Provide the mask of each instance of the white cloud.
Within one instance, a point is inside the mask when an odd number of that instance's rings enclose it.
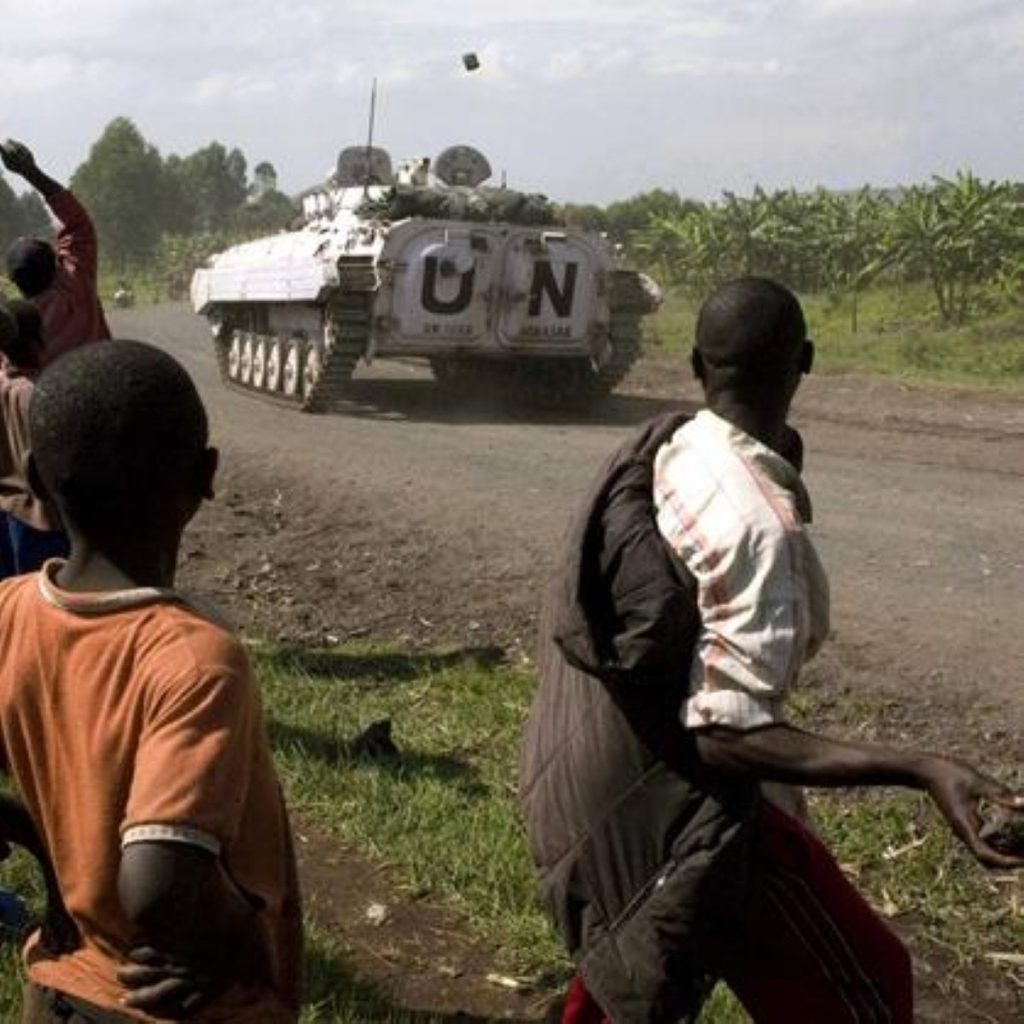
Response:
[[[722,10],[746,8],[747,4],[723,1],[719,3],[698,0],[680,3],[669,0],[634,0],[628,3],[621,0],[516,0],[515,4],[500,0],[435,0],[427,5],[417,0],[393,0],[385,5],[377,0],[350,0],[338,6],[343,8],[342,18],[354,14],[374,19],[386,26],[431,27],[444,23],[460,31],[487,30],[502,26],[566,25],[577,24],[591,28],[641,28],[654,34],[669,31],[697,36],[714,36],[728,30],[730,19],[722,14]]]
[[[72,53],[55,51],[36,55],[5,54],[0,60],[0,93],[6,101],[46,100],[63,91],[72,90],[83,94],[99,91],[114,78],[112,67],[105,61],[84,59]]]
[[[195,84],[194,91],[195,98],[201,102],[248,101],[255,97],[271,95],[276,91],[277,85],[273,77],[261,75],[255,71],[232,73],[218,73],[204,77]]]
[[[737,171],[756,179],[812,164],[819,180],[886,179],[971,162],[989,176],[1021,175],[1011,138],[1021,125],[1020,97],[1024,84],[1024,4],[1016,0],[552,0],[288,0],[49,0],[47,4],[18,2],[0,39],[0,92],[14,109],[5,111],[6,132],[19,133],[56,158],[63,171],[72,171],[104,124],[117,115],[129,115],[161,150],[185,152],[216,138],[276,164],[285,187],[307,184],[346,140],[362,130],[371,77],[381,81],[381,130],[397,153],[435,150],[454,133],[489,148],[494,161],[556,194],[579,189],[607,199],[650,183],[673,184],[673,175],[705,193]],[[463,71],[459,57],[472,49],[483,64],[473,75]]]
[[[540,72],[546,81],[563,82],[618,73],[624,70],[637,71],[638,53],[630,47],[621,45],[590,44],[556,51],[549,56],[545,68]]]

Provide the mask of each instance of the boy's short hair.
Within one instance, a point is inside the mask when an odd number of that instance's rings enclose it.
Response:
[[[18,369],[39,369],[43,346],[43,328],[42,319],[38,309],[33,303],[23,299],[13,299],[5,302],[6,310],[15,323],[15,332],[13,336],[7,336],[0,328],[0,352]]]
[[[47,290],[53,283],[56,276],[57,266],[56,254],[52,245],[44,239],[28,237],[17,238],[9,247],[6,256],[6,266],[7,276],[11,279],[26,298],[32,298]]]
[[[196,492],[198,468],[208,440],[208,423],[202,401],[188,373],[170,355],[140,341],[116,340],[82,346],[69,352],[47,367],[38,379],[30,407],[29,426],[34,461],[42,482],[64,512],[90,539],[113,536],[111,531],[158,524],[174,500]]]
[[[750,276],[727,283],[710,296],[700,309],[696,329],[696,348],[709,368],[737,371],[747,374],[771,373],[782,363],[787,362],[806,337],[806,326],[800,303],[791,291],[773,280]]]

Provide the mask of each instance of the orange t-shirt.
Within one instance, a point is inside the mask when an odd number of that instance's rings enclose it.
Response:
[[[118,900],[117,879],[123,842],[149,838],[186,842],[217,852],[227,872],[242,890],[263,902],[259,917],[277,971],[265,986],[233,987],[195,1017],[196,1021],[280,1024],[297,1021],[302,943],[300,907],[291,834],[266,735],[260,697],[246,653],[231,631],[175,591],[151,589],[87,594],[60,590],[54,580],[62,562],[50,561],[41,572],[0,583],[0,757],[33,818],[51,856],[64,900],[83,937],[80,950],[55,958],[30,937],[25,954],[29,976],[39,984],[143,1020],[152,1018],[123,1009],[115,972],[137,940]]]

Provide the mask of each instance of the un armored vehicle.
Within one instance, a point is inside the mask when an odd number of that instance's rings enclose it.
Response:
[[[439,381],[451,387],[473,389],[484,381],[519,399],[552,405],[605,395],[617,385],[640,354],[641,318],[655,309],[661,297],[653,280],[621,266],[613,246],[602,236],[561,227],[545,197],[484,185],[492,173],[486,157],[469,146],[453,146],[436,158],[406,161],[395,170],[386,151],[371,146],[344,149],[326,186],[305,196],[300,228],[235,246],[215,256],[194,273],[191,288],[193,307],[209,319],[222,378],[231,386],[310,411],[326,410],[342,398],[357,362],[378,357],[423,357]]]

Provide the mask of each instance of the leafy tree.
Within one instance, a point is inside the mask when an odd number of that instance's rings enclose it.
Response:
[[[0,176],[0,252],[5,251],[12,241],[23,233],[22,228],[22,210],[18,202],[18,198],[5,179]]]
[[[21,194],[18,198],[21,219],[20,228],[21,234],[35,236],[44,236],[52,233],[52,224],[45,205],[37,193],[32,190]]]
[[[197,219],[197,204],[189,186],[183,166],[184,162],[183,158],[175,154],[169,154],[164,163],[165,203],[168,214],[166,230],[176,234],[193,232]]]
[[[596,204],[562,204],[559,210],[559,220],[570,227],[586,231],[603,232],[608,230],[608,220],[605,210]]]
[[[167,164],[167,173],[172,183],[171,187],[184,219],[180,224],[184,229],[203,233],[212,233],[226,230],[249,195],[246,173],[247,167],[244,155],[236,148],[228,150],[220,142],[213,142],[184,158],[171,157]]]
[[[227,235],[168,234],[163,236],[155,250],[151,268],[160,293],[171,299],[180,299],[186,297],[193,272],[211,255],[226,248],[235,240]]]
[[[891,223],[887,261],[927,280],[933,290],[941,319],[947,323],[959,323],[967,319],[974,308],[983,284],[998,280],[1007,267],[1019,258],[1022,235],[1022,207],[1010,183],[983,182],[968,171],[959,173],[951,180],[935,177],[933,187],[912,187],[897,207]]]
[[[689,201],[682,200],[676,192],[662,189],[655,189],[648,192],[639,194],[627,200],[612,203],[605,209],[606,230],[617,241],[629,243],[631,233],[642,230],[656,217],[670,217],[683,215],[693,204]]]
[[[5,251],[12,241],[21,236],[48,236],[52,234],[51,222],[44,206],[36,193],[28,192],[17,195],[5,179],[0,176],[0,256]]]
[[[284,230],[291,225],[301,210],[293,200],[276,190],[270,190],[261,194],[259,198],[244,205],[237,211],[233,220],[233,227],[238,233],[248,236],[254,236]]]
[[[845,290],[850,300],[851,330],[856,334],[859,324],[859,297],[863,289],[889,265],[889,254],[886,239],[892,214],[893,203],[889,197],[865,187],[853,195],[839,195],[821,192],[821,218],[819,227],[825,242],[821,252],[823,264],[823,285],[828,291]]]
[[[151,254],[165,226],[168,215],[163,161],[157,149],[147,143],[131,120],[120,116],[110,123],[90,151],[88,158],[76,171],[71,180],[71,187],[89,209],[96,223],[105,255],[120,270],[146,261]]]
[[[769,193],[757,187],[749,198],[726,192],[716,204],[683,203],[679,209],[654,212],[633,236],[633,254],[664,280],[704,291],[727,278],[750,273],[770,275],[800,290],[843,294],[850,299],[852,330],[858,329],[858,297],[864,287],[882,275],[927,282],[932,287],[940,317],[949,324],[967,319],[985,296],[1000,292],[1019,298],[1024,277],[1024,204],[1020,185],[982,181],[967,171],[950,180],[936,178],[931,186],[914,187],[897,196],[865,188],[855,193],[799,193],[792,189]]]

